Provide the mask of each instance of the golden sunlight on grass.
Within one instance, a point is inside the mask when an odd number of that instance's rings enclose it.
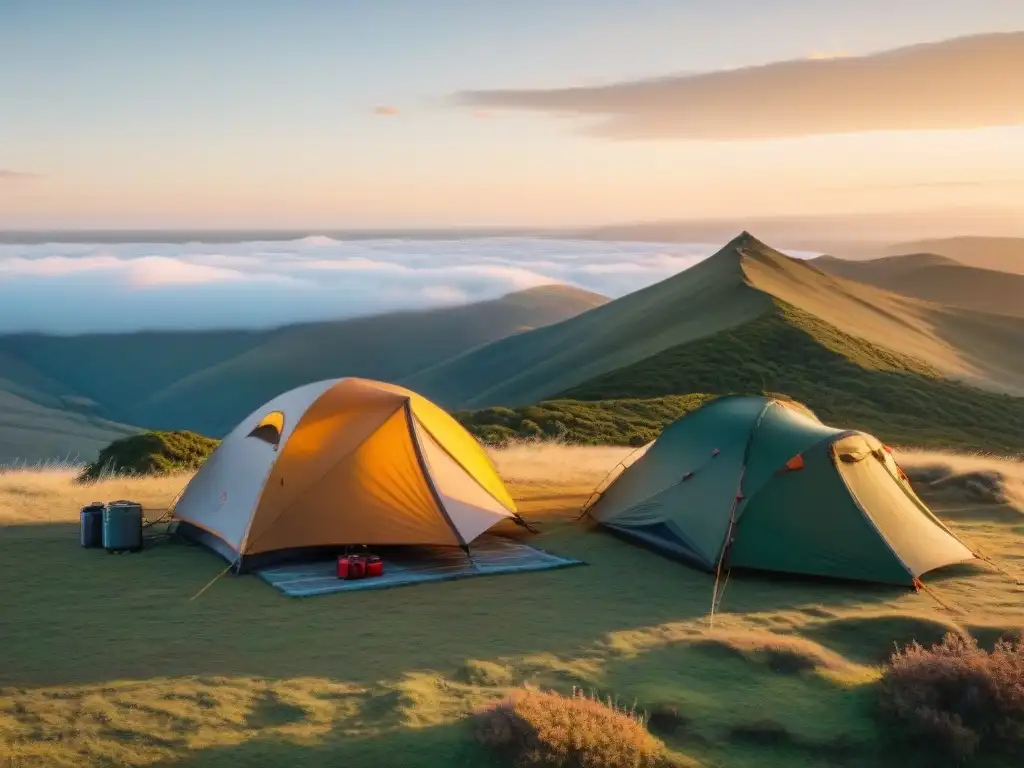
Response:
[[[496,765],[491,747],[474,737],[472,714],[529,686],[569,697],[574,686],[638,706],[652,739],[637,731],[633,745],[664,743],[678,764],[754,768],[844,764],[856,768],[889,765],[873,707],[882,665],[897,644],[939,642],[948,631],[975,636],[985,647],[1024,628],[1024,604],[1014,579],[983,564],[925,578],[931,594],[878,586],[732,575],[712,630],[706,621],[714,578],[573,521],[580,502],[631,449],[519,444],[492,454],[526,516],[558,522],[540,527],[537,546],[587,562],[586,567],[300,599],[285,598],[254,576],[225,576],[195,600],[190,599],[223,569],[224,561],[202,548],[163,542],[135,555],[109,557],[77,546],[78,508],[92,500],[133,499],[143,503],[150,517],[167,506],[189,478],[112,478],[93,485],[76,485],[72,468],[0,472],[0,582],[6,584],[0,629],[0,751],[12,768],[72,768],[109,765],[209,768],[240,765],[401,765],[405,768]],[[926,500],[951,527],[1014,573],[1024,565],[1024,521],[1018,495],[1024,469],[1018,460],[912,452],[898,456]],[[557,718],[548,722],[552,738],[562,736]]]
[[[10,471],[0,471],[0,526],[15,523],[49,523],[77,521],[80,508],[93,501],[109,501],[119,499],[128,499],[140,502],[146,510],[147,517],[154,516],[152,511],[165,509],[191,478],[187,474],[157,477],[121,477],[109,478],[93,484],[79,484],[74,482],[77,471],[71,468],[50,468],[37,470],[29,468]]]
[[[85,485],[73,483],[77,470],[73,468],[26,469],[0,471],[0,525],[15,523],[75,521],[81,507],[95,500],[131,499],[141,502],[149,514],[164,509],[187,484],[190,475],[136,478],[116,477]],[[643,452],[629,447],[587,446],[525,442],[489,451],[506,483],[526,497],[543,489],[554,489],[566,496],[587,494],[622,471],[621,463],[634,461]],[[1024,462],[1018,459],[927,451],[899,451],[899,461],[915,480],[933,486],[937,490],[948,487],[984,495],[984,488],[994,488],[996,494],[1002,493],[1008,502],[1024,510]]]

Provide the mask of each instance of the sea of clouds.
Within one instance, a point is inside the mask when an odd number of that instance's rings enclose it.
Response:
[[[720,248],[721,244],[637,243],[507,237],[451,240],[415,240],[387,239],[342,241],[315,236],[287,242],[191,243],[90,243],[0,244],[0,333],[35,331],[54,333],[118,332],[148,329],[263,328],[296,322],[343,318],[396,310],[437,307],[495,298],[510,292],[553,283],[569,284],[614,298],[651,284],[696,264]],[[798,257],[817,255],[793,252]]]

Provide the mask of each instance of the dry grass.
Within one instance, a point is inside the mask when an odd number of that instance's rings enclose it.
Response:
[[[108,477],[96,483],[81,484],[74,481],[81,469],[70,467],[38,469],[29,468],[0,472],[0,525],[35,523],[52,523],[77,521],[80,508],[93,501],[108,501],[118,499],[129,499],[141,502],[148,517],[153,517],[152,512],[165,509],[191,478],[188,474],[154,477]]]
[[[473,738],[467,715],[529,683],[568,695],[574,686],[618,696],[652,715],[648,726],[670,749],[712,767],[782,768],[794,765],[887,766],[873,751],[881,739],[872,715],[874,687],[895,644],[938,642],[947,631],[975,635],[989,648],[996,638],[1024,627],[1020,589],[997,571],[970,567],[925,580],[948,609],[927,594],[895,589],[733,575],[711,632],[707,627],[712,577],[571,522],[583,498],[631,449],[517,445],[493,454],[521,508],[560,523],[543,527],[538,546],[589,562],[584,568],[289,601],[254,577],[224,577],[195,601],[189,599],[223,569],[223,562],[200,547],[156,546],[138,555],[108,558],[76,546],[78,507],[95,499],[131,498],[160,510],[180,491],[188,478],[110,479],[95,485],[75,485],[73,468],[0,473],[0,583],[6,584],[0,628],[0,753],[13,768],[118,765],[199,768],[234,765],[401,765],[406,768],[493,765],[491,752]],[[945,481],[920,480],[925,497],[941,517],[1012,570],[1024,563],[1024,520],[1012,504],[981,498],[950,479],[985,470],[1020,478],[1020,463],[982,457],[900,454],[909,472],[938,464],[949,467]]]
[[[1020,457],[1002,457],[979,454],[961,454],[906,450],[898,453],[898,459],[912,480],[937,491],[945,489],[964,492],[975,499],[995,503],[1009,503],[1024,512],[1024,460]]]
[[[633,707],[625,708],[610,699],[603,701],[576,688],[567,696],[530,687],[517,690],[503,700],[479,711],[475,716],[477,735],[481,742],[495,749],[521,768],[664,768],[683,764],[671,756],[663,743],[648,732],[644,715]]]
[[[83,484],[74,482],[79,470],[68,468],[38,470],[29,468],[0,473],[0,526],[16,523],[51,523],[77,520],[79,510],[90,502],[129,499],[141,503],[147,517],[160,516],[153,513],[165,509],[188,481],[190,475],[172,475],[160,477],[109,477],[94,483]]]
[[[502,477],[508,484],[517,485],[572,487],[580,486],[593,487],[622,461],[637,452],[635,448],[612,446],[587,446],[567,445],[554,442],[539,442],[521,441],[502,448],[489,450]]]
[[[79,467],[54,466],[0,471],[0,525],[19,523],[48,523],[76,521],[81,507],[95,500],[131,499],[141,502],[147,511],[164,509],[191,479],[188,474],[153,477],[107,477],[95,483],[81,484],[73,482],[80,471]],[[503,479],[512,487],[550,488],[587,494],[621,461],[635,450],[630,448],[610,447],[571,446],[554,443],[519,442],[506,448],[489,450]]]
[[[91,501],[127,498],[139,501],[147,509],[161,510],[166,507],[188,482],[188,474],[159,477],[108,477],[97,483],[81,485],[73,482],[81,468],[57,466],[0,471],[0,524],[77,521],[78,509]],[[643,452],[634,448],[605,446],[581,446],[525,441],[489,451],[502,477],[510,486],[531,489],[551,489],[585,495],[599,485],[605,485]],[[981,496],[980,501],[1009,502],[1024,511],[1024,463],[1020,459],[911,450],[898,452],[898,459],[914,480],[938,490],[949,487]]]

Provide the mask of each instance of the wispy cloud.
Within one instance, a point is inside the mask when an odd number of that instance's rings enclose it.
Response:
[[[969,179],[965,180],[936,180],[912,182],[899,182],[841,185],[828,187],[834,189],[857,189],[861,190],[876,189],[985,189],[1012,187],[1024,187],[1024,179]]]
[[[663,279],[695,264],[718,249],[721,244],[677,244],[514,238],[483,238],[445,241],[381,240],[340,241],[324,237],[312,237],[290,242],[251,242],[220,244],[0,244],[0,333],[31,330],[57,332],[121,331],[148,328],[262,327],[405,309],[426,308],[494,298],[509,292],[554,283],[568,284],[616,297]]]
[[[40,174],[29,172],[0,168],[0,182],[9,181],[13,182],[18,181],[32,180],[40,178]]]
[[[397,107],[389,105],[381,105],[374,108],[374,114],[378,116],[395,116],[401,113]]]
[[[901,48],[864,56],[817,56],[739,69],[610,84],[605,86],[514,90],[478,90],[455,94],[455,103],[477,109],[516,109],[540,111],[554,116],[592,118],[586,131],[612,139],[756,140],[839,133],[890,130],[966,129],[1024,124],[1024,31],[965,37]]]
[[[824,60],[848,57],[848,55],[845,51],[813,51],[808,54],[806,58],[812,60]]]

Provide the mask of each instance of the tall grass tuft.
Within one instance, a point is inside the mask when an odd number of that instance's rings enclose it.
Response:
[[[664,744],[647,730],[645,714],[637,711],[636,706],[624,707],[611,698],[603,700],[574,687],[570,696],[528,687],[516,691],[507,698],[475,713],[477,739],[501,753],[521,768],[664,768],[681,764],[667,749]]]

